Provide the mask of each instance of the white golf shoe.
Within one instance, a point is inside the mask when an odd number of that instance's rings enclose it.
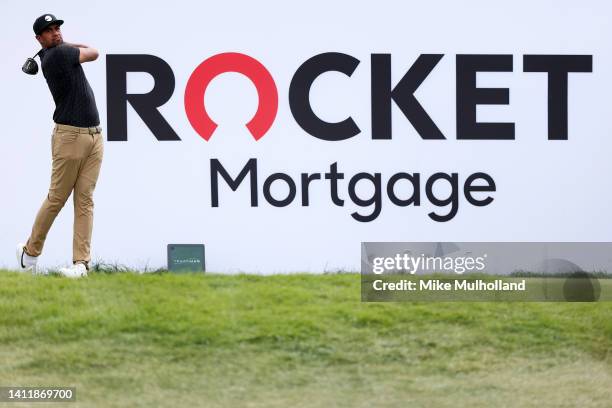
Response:
[[[37,265],[38,257],[34,257],[29,255],[25,252],[25,245],[22,243],[18,244],[16,253],[18,266],[18,270],[22,272],[30,272],[33,274],[37,274]]]
[[[83,263],[77,263],[68,267],[60,268],[59,271],[61,275],[70,278],[79,278],[87,276],[87,269]]]

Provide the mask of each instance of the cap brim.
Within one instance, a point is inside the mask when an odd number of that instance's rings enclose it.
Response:
[[[40,28],[37,34],[38,35],[40,35],[45,29],[51,25],[58,24],[56,25],[60,26],[65,22],[62,20],[57,19],[59,20],[54,20],[49,22]]]

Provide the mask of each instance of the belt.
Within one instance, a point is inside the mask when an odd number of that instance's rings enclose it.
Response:
[[[56,130],[64,130],[69,131],[86,134],[91,134],[91,135],[102,132],[102,128],[100,126],[88,127],[79,127],[61,124],[56,124],[55,127]]]

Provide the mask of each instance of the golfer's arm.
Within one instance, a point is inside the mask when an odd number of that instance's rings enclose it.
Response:
[[[94,48],[82,44],[66,43],[67,45],[78,48],[80,52],[79,57],[79,63],[82,63],[96,60],[99,55],[98,51]]]
[[[79,55],[79,63],[82,63],[96,60],[97,59],[99,55],[98,51],[94,48],[88,47],[79,47],[80,54]]]

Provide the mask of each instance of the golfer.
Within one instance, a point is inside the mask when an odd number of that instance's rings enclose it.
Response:
[[[19,244],[17,250],[18,263],[22,270],[30,270],[35,274],[38,257],[42,252],[49,229],[70,195],[73,194],[74,206],[73,255],[71,266],[60,269],[62,275],[75,278],[86,276],[89,269],[94,204],[93,195],[99,174],[103,156],[103,143],[98,112],[93,92],[86,78],[81,63],[97,60],[98,51],[85,45],[65,43],[59,27],[65,22],[57,19],[53,14],[44,14],[36,19],[33,25],[35,37],[43,48],[40,53],[42,70],[56,106],[53,116],[55,124],[52,135],[51,147],[52,153],[52,172],[49,192],[37,214],[30,236],[26,244]]]

